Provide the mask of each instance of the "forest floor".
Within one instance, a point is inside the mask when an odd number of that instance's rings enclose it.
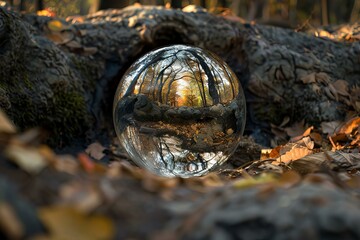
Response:
[[[32,128],[24,132],[17,130],[5,114],[0,110],[0,239],[60,239],[64,240],[101,239],[154,239],[158,240],[195,239],[360,239],[360,117],[350,112],[344,121],[322,122],[318,128],[299,122],[289,127],[291,120],[286,117],[280,125],[271,125],[271,148],[265,148],[255,143],[251,137],[244,136],[233,156],[218,170],[202,177],[180,178],[167,178],[154,175],[132,163],[120,146],[114,132],[108,133],[110,140],[94,142],[87,146],[69,146],[69,150],[58,151],[46,145],[46,135],[40,128]],[[342,96],[351,99],[346,109],[359,109],[359,99],[351,96],[359,91],[356,74],[350,79],[354,84],[353,92],[349,92],[345,81],[334,77],[334,82],[327,83],[328,75],[312,69],[313,50],[304,53],[301,44],[301,51],[291,50],[299,56],[306,56],[305,61],[309,71],[297,86],[309,90],[302,85],[321,81],[315,77],[325,76],[327,93],[310,98],[310,103],[317,103],[320,96],[329,107],[346,106],[330,104]],[[150,37],[147,19],[147,15],[139,14],[141,22],[146,23],[143,28],[121,28],[124,37],[132,29],[137,39]],[[109,41],[113,39],[111,27],[120,28],[124,23],[113,21],[114,25],[107,25],[103,29],[96,27],[94,36],[101,37]],[[330,73],[355,66],[351,73],[358,73],[355,61],[345,61],[333,58],[341,63],[335,70],[332,64],[325,64],[323,69]],[[64,29],[60,21],[50,21],[50,28],[65,34],[72,31],[71,27]],[[19,51],[28,50],[31,58],[35,52],[30,47],[36,44],[19,46],[16,34],[12,40]],[[261,42],[260,34],[246,39],[251,43],[272,47],[273,41]],[[40,85],[47,79],[47,74],[38,75],[28,72]],[[85,35],[86,31],[80,31],[93,42],[106,42],[100,38],[92,40],[92,34]],[[75,48],[91,55],[96,48]],[[226,21],[221,19],[221,29],[232,29]],[[209,37],[208,41],[220,39],[221,45],[226,38],[220,33],[219,38]],[[271,65],[279,60],[264,54]],[[279,86],[270,84],[271,88],[261,88],[267,93]],[[358,37],[347,34],[342,37],[349,41]],[[323,51],[321,47],[315,59],[321,61]],[[74,79],[69,77],[68,84],[77,89]],[[55,111],[59,115],[50,117],[57,120],[59,116],[66,120],[61,111]],[[214,19],[200,12],[199,19]],[[345,53],[358,57],[355,48]],[[20,109],[28,109],[21,100],[17,105]],[[14,18],[21,30],[25,29],[18,18]],[[67,72],[60,67],[69,65],[61,62],[58,73]],[[320,83],[312,86],[313,91],[320,91]],[[274,99],[272,106],[277,110],[280,103]],[[202,20],[189,23],[199,23],[198,28],[204,28]],[[183,12],[172,16],[175,20],[182,17]],[[124,59],[136,56],[119,53]],[[61,106],[62,110],[74,105],[69,103]],[[263,75],[262,68],[267,69],[260,64],[258,75]],[[100,21],[109,17],[105,14],[98,16]],[[90,71],[83,80],[96,75]],[[269,114],[268,108],[263,106],[264,116]],[[216,28],[211,25],[209,29],[218,35]],[[280,41],[279,46],[278,51],[285,51]],[[76,41],[65,41],[68,47]],[[286,31],[277,29],[273,35]],[[127,11],[119,12],[120,16],[127,15]],[[66,37],[53,33],[48,36]],[[106,46],[95,51],[106,51]],[[54,81],[63,79],[54,75]],[[156,18],[149,15],[150,23]],[[53,69],[46,65],[51,75]],[[316,40],[324,45],[329,42]],[[39,41],[39,47],[47,41]],[[284,77],[275,71],[273,75]],[[156,15],[163,10],[155,9]],[[286,96],[293,97],[291,90]],[[42,108],[35,104],[34,110]],[[35,64],[32,68],[43,68]],[[10,69],[12,73],[16,71],[15,67]],[[275,84],[283,81],[269,81]],[[171,21],[165,17],[164,23]],[[327,37],[336,37],[336,33]],[[129,45],[125,38],[124,45]],[[35,90],[31,94],[37,94]]]
[[[323,123],[321,129],[306,127],[299,123],[290,128],[274,127],[274,133],[276,137],[292,136],[289,142],[271,149],[264,149],[245,136],[233,157],[219,170],[202,177],[185,178],[168,178],[156,176],[132,164],[118,146],[116,138],[108,147],[95,142],[76,155],[57,154],[50,148],[43,144],[42,133],[38,128],[19,133],[2,112],[0,124],[0,197],[0,238],[15,239],[23,238],[38,239],[190,239],[302,239],[306,237],[312,239],[359,239],[360,201],[360,158],[359,154],[360,134],[360,117],[353,117],[344,122],[335,122]]]

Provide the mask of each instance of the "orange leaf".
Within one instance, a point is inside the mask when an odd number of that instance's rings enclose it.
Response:
[[[280,155],[280,150],[282,147],[283,146],[278,146],[273,149],[271,151],[269,155],[270,158],[278,158]]]
[[[323,140],[321,135],[320,134],[316,132],[312,132],[311,134],[310,132],[310,137],[316,144],[321,145],[322,141]]]
[[[277,159],[278,162],[289,163],[289,162],[297,160],[305,156],[309,155],[313,153],[312,151],[305,147],[297,147],[299,148],[295,148],[287,152],[283,155],[282,155],[278,158]]]
[[[360,117],[357,117],[353,118],[346,122],[345,125],[342,126],[338,133],[343,133],[347,134],[347,135],[352,133],[355,129],[359,128],[360,122]]]
[[[315,128],[312,126],[308,128],[303,132],[302,136],[306,137],[310,135],[311,131]]]
[[[91,173],[89,172],[93,172],[95,168],[95,164],[94,163],[86,153],[79,153],[78,155],[78,159],[81,165],[85,171]]]
[[[68,29],[68,26],[64,25],[61,21],[57,20],[52,20],[48,22],[47,25],[50,30],[54,32],[59,32],[63,30]]]

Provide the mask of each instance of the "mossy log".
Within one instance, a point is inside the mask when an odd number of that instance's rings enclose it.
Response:
[[[290,119],[289,124],[303,120],[307,123],[317,125],[324,121],[342,120],[348,112],[359,113],[360,108],[359,71],[360,42],[342,42],[281,28],[259,25],[245,24],[208,13],[204,9],[190,8],[179,10],[166,9],[162,7],[129,7],[121,10],[111,10],[101,11],[91,15],[74,17],[64,20],[32,15],[22,15],[0,8],[0,105],[21,129],[40,125],[52,132],[58,146],[60,142],[67,141],[75,136],[88,137],[96,131],[112,126],[111,113],[114,90],[128,66],[146,52],[159,47],[172,44],[188,44],[209,50],[217,54],[226,61],[238,76],[246,93],[248,115],[246,133],[254,136],[257,141],[266,145],[271,124],[279,125],[285,117]]]

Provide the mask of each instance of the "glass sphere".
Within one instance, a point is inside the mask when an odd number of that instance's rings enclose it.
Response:
[[[237,77],[225,62],[212,53],[199,48],[181,45],[174,45],[150,52],[142,57],[131,66],[120,81],[115,97],[113,111],[115,129],[120,142],[132,160],[140,166],[147,169],[156,174],[169,177],[174,176],[187,177],[204,175],[224,163],[236,149],[244,129],[246,109],[244,94]]]

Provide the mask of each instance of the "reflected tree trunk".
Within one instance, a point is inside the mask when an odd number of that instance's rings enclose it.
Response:
[[[100,0],[99,9],[100,10],[113,8],[116,9],[120,9],[128,6],[129,4],[130,6],[130,1],[128,0],[120,0],[122,1],[116,0],[111,1],[105,0]]]
[[[171,0],[171,7],[174,8],[182,8],[182,0]]]
[[[39,10],[43,10],[44,8],[44,4],[43,0],[37,0],[36,3],[36,9]]]
[[[359,20],[360,8],[360,0],[354,0],[354,4],[351,12],[350,18],[350,22],[353,23],[354,23]]]
[[[232,2],[232,3],[230,7],[234,13],[235,15],[240,16],[241,10],[240,12],[241,0],[235,0],[233,1]]]
[[[20,0],[19,9],[19,11],[25,11],[26,9],[26,5],[25,4],[26,0]]]
[[[328,1],[326,0],[321,0],[321,11],[322,23],[323,25],[327,25],[329,24],[328,11]]]

